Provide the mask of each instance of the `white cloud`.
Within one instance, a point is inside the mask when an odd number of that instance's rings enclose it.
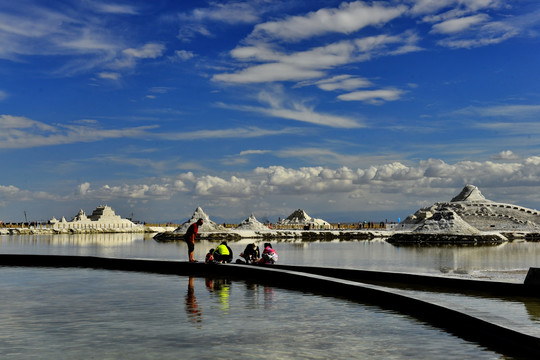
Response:
[[[148,43],[138,48],[130,48],[123,50],[123,53],[128,56],[131,57],[143,59],[160,57],[163,53],[166,47],[162,44],[156,43]]]
[[[357,91],[345,94],[339,95],[338,99],[345,101],[361,101],[373,104],[380,104],[386,101],[392,101],[399,100],[404,93],[404,90],[394,89],[381,89],[377,90],[371,90]]]
[[[0,90],[0,101],[1,101],[5,100],[8,96],[8,94],[4,91]]]
[[[85,183],[80,184],[78,188],[78,193],[82,195],[84,195],[89,192],[90,187],[90,183],[89,182],[85,182]]]
[[[452,34],[460,32],[465,31],[476,25],[487,22],[490,16],[483,14],[477,14],[479,15],[470,16],[461,18],[451,19],[434,25],[432,32],[435,33],[448,34]]]
[[[259,11],[256,6],[256,4],[237,2],[233,2],[222,4],[216,2],[211,4],[211,6],[204,8],[200,8],[194,9],[190,14],[180,14],[180,18],[183,20],[200,21],[207,21],[205,20],[217,21],[231,24],[246,23],[253,23],[259,20]]]
[[[260,154],[265,154],[270,152],[270,150],[244,150],[239,153],[240,156],[243,156],[255,154],[259,155]]]
[[[197,180],[194,187],[196,196],[202,196],[234,198],[239,197],[250,197],[254,195],[251,182],[247,179],[243,179],[233,176],[228,180],[223,179],[219,177],[206,175]]]
[[[217,74],[212,77],[213,80],[234,83],[240,83],[244,84],[265,82],[288,81],[294,81],[317,78],[324,76],[324,72],[317,70],[301,68],[293,64],[281,63],[271,63],[269,64],[257,65],[249,67],[236,73],[231,73]]]
[[[336,128],[360,128],[365,126],[360,120],[349,117],[335,115],[316,112],[313,107],[310,107],[301,102],[295,101],[286,96],[277,87],[274,92],[262,91],[257,95],[260,102],[267,105],[266,107],[246,106],[228,106],[228,108],[233,108],[237,110],[253,112],[264,114],[268,116],[297,121]]]
[[[443,10],[448,10],[442,14],[437,17],[446,17],[450,16],[454,17],[473,12],[486,9],[491,9],[500,7],[504,2],[500,0],[410,0],[409,2],[413,3],[413,7],[410,9],[411,13],[416,15],[421,14],[433,14]],[[433,17],[431,17],[429,21],[433,21]]]
[[[134,7],[129,5],[121,4],[103,3],[97,2],[90,2],[90,5],[93,6],[96,11],[109,14],[135,15],[139,14],[138,10]]]
[[[339,75],[331,78],[320,80],[313,83],[321,89],[326,91],[345,90],[354,90],[360,88],[364,88],[373,85],[372,82],[367,79],[358,77],[351,75]]]
[[[55,132],[56,128],[47,124],[29,119],[25,117],[16,116],[8,115],[0,115],[0,129],[4,130],[2,135],[0,132],[0,138],[8,133],[12,130],[29,129],[34,128],[43,131],[48,131]]]
[[[122,76],[120,73],[114,72],[100,72],[102,73],[98,73],[98,77],[102,79],[114,80],[118,80]]]
[[[201,130],[188,132],[168,133],[164,133],[156,134],[155,137],[166,140],[194,140],[207,139],[230,138],[253,138],[267,136],[273,136],[287,134],[298,134],[298,128],[286,128],[275,130],[264,129],[256,127],[243,127],[241,128],[232,128],[216,130]]]
[[[242,62],[238,65],[242,68],[234,73],[215,74],[212,78],[213,80],[233,83],[252,83],[286,81],[298,81],[323,78],[329,70],[345,65],[369,60],[375,57],[400,55],[404,53],[423,50],[415,44],[419,41],[418,36],[412,32],[407,32],[400,35],[391,36],[385,35],[380,35],[336,42],[302,51],[294,51],[289,53],[279,51],[265,43],[244,47],[238,47],[230,52],[230,56]],[[248,61],[254,62],[254,64],[246,67]]]
[[[486,106],[483,107],[479,106],[472,106],[456,111],[455,114],[474,115],[485,117],[507,117],[512,119],[515,118],[531,118],[536,119],[540,114],[540,105],[532,104],[522,104],[518,105],[506,104],[508,105]]]
[[[309,13],[304,16],[293,16],[283,20],[274,21],[258,24],[250,36],[252,38],[261,38],[261,37],[286,41],[296,41],[322,35],[328,33],[335,33],[350,34],[368,26],[376,26],[384,24],[401,15],[408,9],[404,6],[388,7],[384,6],[380,3],[376,3],[369,5],[361,1],[357,1],[349,3],[342,3],[339,8],[323,9]]]
[[[520,157],[514,153],[510,150],[506,150],[502,151],[496,155],[492,156],[492,159],[497,160],[518,160]]]
[[[407,208],[412,211],[421,204],[428,205],[436,201],[448,201],[467,184],[477,185],[488,199],[504,202],[517,199],[531,201],[531,196],[540,185],[540,157],[535,156],[524,159],[514,157],[510,149],[500,153],[503,161],[464,161],[449,163],[439,159],[430,159],[407,165],[401,162],[391,162],[368,166],[363,168],[342,166],[334,168],[316,166],[310,167],[290,168],[282,166],[259,167],[243,173],[217,175],[182,173],[173,178],[153,178],[133,184],[91,186],[89,182],[82,182],[72,194],[78,199],[117,201],[128,201],[134,204],[152,200],[177,204],[179,202],[193,204],[195,200],[205,208],[210,203],[214,209],[221,207],[226,218],[232,211],[246,211],[246,204],[257,203],[264,207],[266,213],[274,213],[284,207],[291,208],[328,204],[330,200],[336,201],[336,206],[325,211],[337,211],[384,210],[393,211]],[[32,192],[15,187],[0,185],[0,203],[7,203],[12,200],[27,201],[39,199],[66,200],[68,196],[51,195],[45,192]]]
[[[186,61],[191,59],[196,56],[195,55],[193,52],[184,50],[176,50],[175,53],[173,60]]]

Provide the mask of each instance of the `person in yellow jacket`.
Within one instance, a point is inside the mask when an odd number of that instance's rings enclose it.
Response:
[[[226,241],[223,241],[214,251],[213,255],[214,259],[216,262],[225,263],[229,263],[232,261],[233,257],[233,253],[232,249],[228,246]]]

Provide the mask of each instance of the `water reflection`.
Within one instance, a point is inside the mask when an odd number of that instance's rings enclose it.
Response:
[[[227,279],[210,279],[206,278],[205,283],[207,288],[217,299],[219,303],[219,308],[221,309],[222,315],[228,315],[230,306],[229,302],[231,286],[231,281]]]
[[[202,327],[202,309],[200,309],[195,295],[194,284],[194,277],[190,276],[188,280],[188,288],[187,293],[185,297],[185,307],[189,322],[193,324],[199,325],[199,327]]]
[[[529,299],[524,301],[524,304],[531,321],[540,324],[540,300],[536,299]]]

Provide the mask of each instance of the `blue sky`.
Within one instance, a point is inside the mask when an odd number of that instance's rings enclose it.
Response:
[[[0,179],[0,220],[9,221],[35,220],[74,216],[80,208],[88,213],[101,204],[108,204],[120,214],[144,221],[184,221],[199,205],[216,221],[239,222],[253,213],[260,220],[275,221],[299,208],[328,221],[396,220],[436,201],[448,201],[467,184],[477,185],[488,199],[539,208],[540,196],[540,87],[540,5],[537,1],[469,0],[339,1],[120,1],[66,0],[51,2],[20,0],[0,3],[0,152],[3,164]]]

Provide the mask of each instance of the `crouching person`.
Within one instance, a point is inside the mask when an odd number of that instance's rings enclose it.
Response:
[[[233,258],[233,254],[232,249],[228,246],[226,241],[224,241],[214,250],[213,255],[214,261],[221,263],[229,263],[231,262]]]
[[[248,244],[245,249],[240,255],[240,257],[244,258],[246,263],[249,264],[257,264],[260,258],[260,252],[259,248],[256,243],[251,243],[253,244]]]
[[[264,246],[264,250],[261,258],[258,263],[259,264],[273,264],[277,262],[278,258],[277,252],[273,249],[271,244],[269,243],[265,243]]]

